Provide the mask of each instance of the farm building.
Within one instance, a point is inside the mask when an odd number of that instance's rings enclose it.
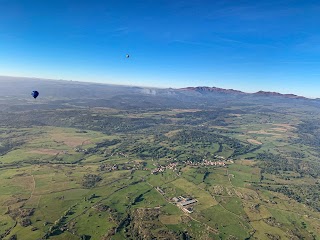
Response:
[[[178,204],[183,207],[188,205],[193,204],[197,202],[197,200],[193,199],[191,200],[180,202]]]

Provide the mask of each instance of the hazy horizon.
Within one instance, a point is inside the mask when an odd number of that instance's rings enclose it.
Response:
[[[236,88],[224,88],[219,86],[211,85],[190,85],[186,86],[176,87],[166,86],[168,87],[141,85],[133,84],[117,83],[113,82],[97,81],[82,80],[72,79],[56,79],[39,77],[31,76],[12,76],[0,75],[0,77],[14,78],[19,79],[35,79],[53,81],[61,81],[79,83],[99,84],[108,85],[122,86],[133,87],[139,87],[164,89],[168,89],[170,88],[174,89],[178,89],[190,87],[212,87],[230,90],[237,90],[245,93],[252,94],[260,91],[269,92],[276,92],[282,94],[293,94],[299,96],[305,97],[311,99],[315,99],[319,97],[311,97],[303,95],[301,95],[291,92],[284,92],[274,91],[266,89],[260,89],[255,91],[251,91],[251,92]]]
[[[98,0],[88,1],[82,0],[78,1],[72,0],[67,2],[59,0],[47,2],[15,0],[1,2],[0,30],[1,42],[0,74],[12,76],[36,76],[40,78],[64,79],[115,84],[162,87],[209,86],[237,89],[246,92],[255,92],[260,90],[294,94],[310,97],[319,97],[320,56],[319,47],[320,32],[318,26],[320,22],[319,3],[312,1],[273,1],[265,2],[247,1],[243,2],[235,1],[170,1],[166,0],[133,2],[127,0],[103,2]],[[130,54],[130,58],[126,58],[126,54]]]

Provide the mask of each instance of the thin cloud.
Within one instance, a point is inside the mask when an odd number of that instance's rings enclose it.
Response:
[[[180,39],[176,40],[173,40],[172,43],[177,43],[193,45],[207,47],[228,47],[237,46],[249,48],[256,47],[275,48],[277,48],[277,46],[265,44],[253,43],[242,41],[237,40],[230,38],[216,36],[210,43],[207,43],[199,41],[192,41]]]
[[[112,36],[121,36],[129,34],[130,31],[128,27],[120,27],[110,32],[111,35],[112,33]]]
[[[320,61],[283,61],[279,63],[290,64],[320,64]]]
[[[205,18],[212,19],[224,18],[228,17],[237,18],[240,20],[252,20],[273,19],[283,17],[294,16],[299,13],[306,11],[306,9],[311,10],[315,8],[320,6],[316,5],[311,5],[306,8],[302,9],[298,7],[289,7],[288,1],[279,1],[275,4],[274,2],[266,2],[268,1],[246,4],[238,4],[233,2],[232,4],[222,1],[219,5],[215,5],[216,9],[207,14]]]
[[[320,37],[319,35],[317,36],[311,36],[305,39],[301,42],[295,45],[294,48],[299,51],[315,53],[319,53],[320,51]]]
[[[176,43],[185,44],[191,45],[202,46],[207,47],[211,47],[215,46],[213,44],[209,44],[201,42],[194,41],[178,40],[174,40],[170,42],[172,43]]]

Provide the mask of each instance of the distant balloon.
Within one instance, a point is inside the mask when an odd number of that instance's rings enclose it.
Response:
[[[129,54],[126,54],[126,58],[129,58],[130,57]]]
[[[39,95],[39,92],[37,91],[33,91],[31,94],[35,100]]]

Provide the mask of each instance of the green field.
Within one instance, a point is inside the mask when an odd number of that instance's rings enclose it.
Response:
[[[76,108],[76,113],[57,109],[51,117],[58,115],[67,126],[56,125],[52,122],[46,126],[31,125],[16,127],[3,124],[0,130],[1,145],[0,168],[0,239],[31,239],[194,239],[320,239],[320,217],[317,193],[320,180],[317,174],[319,150],[310,144],[311,133],[304,138],[307,143],[289,142],[303,135],[295,130],[299,127],[298,114],[294,114],[291,119],[285,114],[259,115],[252,110],[247,114],[231,113],[238,107],[231,107],[225,112],[181,109],[161,110],[134,110],[126,112],[115,109],[92,109],[86,112]],[[192,212],[187,213],[174,202],[173,198],[181,196],[198,200],[192,207]],[[72,114],[78,114],[79,122]],[[211,161],[221,164],[206,164]],[[220,121],[215,121],[215,114]]]

